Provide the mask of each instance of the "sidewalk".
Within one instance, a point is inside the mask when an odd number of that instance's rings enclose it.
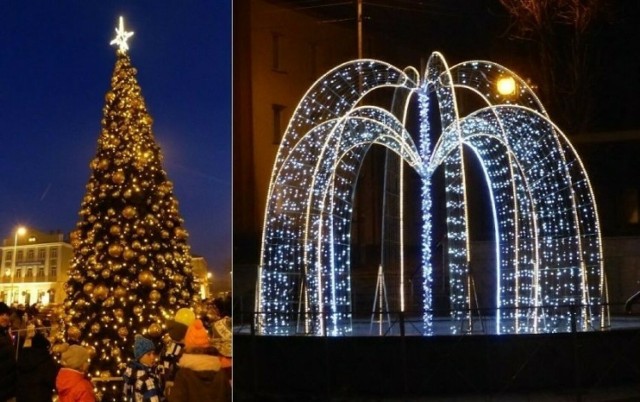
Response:
[[[511,393],[488,395],[478,395],[411,397],[386,398],[364,397],[336,397],[328,399],[318,396],[313,398],[306,395],[302,398],[294,396],[264,395],[259,395],[254,398],[239,398],[236,402],[297,402],[303,400],[310,402],[318,402],[322,401],[333,402],[640,402],[640,382],[637,387],[622,387],[586,390],[580,395],[569,391],[563,392],[557,391],[530,393]]]

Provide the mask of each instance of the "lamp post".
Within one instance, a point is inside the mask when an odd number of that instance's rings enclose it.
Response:
[[[26,228],[21,226],[16,229],[14,239],[14,243],[12,259],[11,280],[11,286],[10,286],[12,297],[12,303],[15,302],[14,278],[15,277],[16,263],[17,243],[18,237],[26,233]]]

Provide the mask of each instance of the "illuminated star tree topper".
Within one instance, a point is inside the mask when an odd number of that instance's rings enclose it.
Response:
[[[127,32],[124,27],[123,16],[119,16],[119,27],[114,28],[116,32],[116,37],[110,42],[110,46],[115,44],[119,46],[119,51],[126,52],[129,48],[127,41],[130,37],[134,35],[134,32]]]

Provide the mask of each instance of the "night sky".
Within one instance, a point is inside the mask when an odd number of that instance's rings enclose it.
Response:
[[[9,238],[18,224],[30,226],[46,232],[58,230],[67,233],[74,229],[90,172],[89,164],[96,152],[103,106],[116,60],[116,47],[109,44],[114,37],[119,15],[124,17],[126,30],[135,33],[129,41],[129,51],[148,110],[154,120],[153,133],[164,154],[163,166],[174,186],[175,194],[190,237],[192,254],[204,256],[214,273],[228,275],[231,251],[231,143],[230,78],[231,74],[230,1],[219,1],[176,3],[149,1],[4,1],[0,3],[0,71],[2,76],[0,90],[0,237]]]

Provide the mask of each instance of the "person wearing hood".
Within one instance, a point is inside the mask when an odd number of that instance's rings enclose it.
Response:
[[[56,386],[59,402],[96,402],[93,386],[86,376],[89,365],[89,351],[85,348],[79,345],[71,345],[61,356],[61,363],[63,367],[59,371],[56,380]]]
[[[59,368],[49,351],[50,343],[44,334],[37,332],[33,336],[28,338],[20,352],[17,363],[16,394],[16,402],[51,402],[56,379]]]
[[[173,386],[168,396],[169,402],[208,402],[231,401],[231,394],[228,380],[220,371],[221,365],[218,351],[211,344],[208,333],[201,320],[197,319],[190,324],[185,335],[185,350],[178,363],[178,369],[176,373]]]

